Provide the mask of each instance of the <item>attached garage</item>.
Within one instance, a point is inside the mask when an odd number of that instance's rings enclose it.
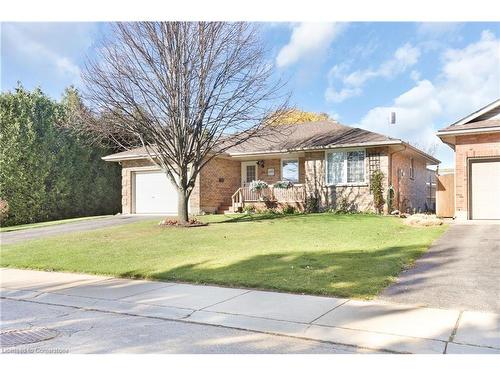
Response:
[[[470,202],[470,219],[500,219],[500,159],[479,159],[477,160],[471,159],[469,164]]]
[[[158,214],[177,215],[178,195],[176,188],[168,179],[165,173],[158,171],[138,171],[133,173],[134,186],[133,191],[133,211],[137,214]]]
[[[437,134],[443,142],[450,146],[455,152],[455,163],[454,210],[454,217],[461,220],[500,220],[500,98],[486,106],[441,130]]]

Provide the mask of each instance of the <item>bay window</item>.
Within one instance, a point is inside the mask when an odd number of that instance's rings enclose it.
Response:
[[[331,185],[344,184],[354,184],[365,183],[365,150],[357,150],[355,151],[343,151],[327,152],[326,163],[326,174],[327,184]]]

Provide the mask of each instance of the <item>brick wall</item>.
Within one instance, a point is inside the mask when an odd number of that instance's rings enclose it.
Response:
[[[264,162],[264,166],[257,166],[258,171],[257,172],[257,178],[271,185],[281,180],[281,159],[265,159]],[[274,168],[274,175],[269,177],[268,173],[268,169]]]
[[[300,157],[299,160],[299,182],[300,184],[304,184],[305,182],[305,157]]]
[[[370,154],[376,154],[380,163],[379,167],[386,177],[383,188],[387,189],[388,183],[388,151],[387,147],[373,148],[367,150],[367,156],[365,159],[365,165],[366,183],[343,186],[326,186],[326,171],[325,152],[306,152],[304,170],[305,174],[306,194],[309,196],[316,196],[320,197],[320,205],[324,208],[338,208],[341,202],[347,200],[351,209],[359,211],[374,211],[373,196],[369,188],[369,162]]]
[[[429,195],[427,184],[428,176],[426,161],[422,156],[412,151],[407,150],[393,153],[391,159],[392,179],[392,183],[395,193],[394,208],[404,212],[411,211],[423,212],[429,209],[427,198]],[[410,167],[412,157],[414,165],[414,179],[410,175]]]
[[[305,176],[306,196],[319,197],[322,206],[326,206],[330,203],[328,202],[327,187],[325,177],[325,154],[324,150],[319,152],[306,152],[304,157],[305,165]]]
[[[208,213],[216,212],[221,205],[230,205],[232,195],[241,185],[241,162],[238,160],[234,160],[222,158],[215,158],[208,163],[201,171],[195,188],[196,194],[192,206],[196,205],[196,196],[199,196],[199,202],[198,211]]]
[[[192,214],[216,212],[220,206],[231,204],[231,196],[241,185],[241,161],[222,158],[217,158],[209,162],[200,173],[190,198],[190,209]],[[304,157],[299,157],[299,183],[305,183],[307,195],[319,195],[322,207],[337,207],[340,201],[346,196],[353,209],[361,211],[373,211],[373,197],[369,189],[369,183],[350,186],[326,187],[325,174],[325,151],[320,151],[316,152],[306,152]],[[420,156],[405,152],[394,153],[391,166],[394,187],[400,189],[400,200],[410,208],[424,209],[427,195],[426,188],[426,169],[425,162]],[[132,173],[136,171],[158,169],[150,161],[145,160],[122,161],[122,210],[124,214],[132,213]],[[281,159],[265,159],[263,167],[258,167],[258,178],[271,184],[281,180]],[[380,168],[385,175],[384,188],[387,189],[389,172],[389,160],[387,147],[367,149],[367,157],[365,161],[365,172],[368,180],[370,154],[376,153],[380,162]],[[410,156],[414,156],[415,174],[415,180],[409,179],[409,164]],[[397,181],[397,172],[398,168],[406,172],[404,177]],[[266,171],[270,168],[274,168],[274,176],[269,176]]]
[[[467,161],[469,158],[490,157],[495,157],[500,156],[500,133],[491,133],[489,134],[464,135],[456,137],[455,156],[455,192],[456,216],[464,219],[468,219],[468,184]]]

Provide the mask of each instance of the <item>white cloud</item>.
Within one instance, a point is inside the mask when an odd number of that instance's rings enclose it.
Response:
[[[388,107],[376,107],[370,110],[362,119],[359,126],[363,128],[404,139],[413,132],[420,133],[424,124],[429,123],[437,114],[441,113],[442,109],[440,104],[436,97],[436,89],[430,81],[426,80],[422,80],[414,87],[401,95],[395,99],[393,105]],[[390,112],[396,112],[396,125],[390,125],[388,120]]]
[[[406,140],[425,148],[437,143],[439,145],[438,154],[447,164],[452,164],[452,156],[446,146],[442,144],[435,135],[436,130],[440,129],[496,99],[500,96],[500,39],[496,37],[489,31],[484,31],[481,36],[480,40],[461,49],[447,49],[442,56],[442,67],[440,73],[434,82],[427,80],[419,80],[414,87],[395,98],[392,105],[376,107],[368,111],[362,118],[357,126]],[[395,125],[388,125],[388,116],[392,111],[396,112],[397,121]]]
[[[420,56],[420,52],[419,48],[406,43],[395,51],[392,58],[384,62],[378,67],[373,69],[358,70],[345,75],[346,66],[340,65],[336,65],[330,70],[329,77],[329,85],[325,92],[325,97],[327,101],[334,102],[340,102],[351,97],[357,96],[362,93],[362,88],[368,80],[380,77],[387,78],[392,78],[402,73],[417,63]],[[335,88],[336,80],[341,86],[340,90]]]
[[[345,28],[345,24],[341,23],[301,23],[294,26],[292,32],[289,43],[281,48],[276,58],[276,63],[278,67],[283,67],[295,63],[303,58],[309,58],[316,54],[318,54],[327,49],[334,40]]]
[[[462,49],[448,49],[443,55],[444,66],[442,70],[440,96],[440,100],[446,103],[447,112],[451,114],[458,113],[465,115],[469,112],[475,110],[500,96],[500,39],[489,31],[483,31],[480,39],[477,43],[473,43]]]
[[[362,89],[357,87],[353,88],[343,88],[338,91],[336,91],[334,87],[331,86],[326,89],[325,93],[325,97],[327,101],[333,102],[335,103],[339,103],[349,98],[354,97],[361,95],[362,91]]]
[[[420,51],[418,47],[415,47],[408,43],[407,43],[395,51],[394,58],[382,65],[380,71],[382,75],[386,76],[390,76],[405,71],[409,67],[413,66],[417,63],[420,56]]]
[[[26,67],[35,74],[40,74],[45,79],[52,79],[56,77],[74,82],[78,81],[80,77],[80,69],[75,60],[83,55],[92,43],[91,34],[96,28],[95,24],[77,23],[3,23],[2,28],[2,54],[8,59],[11,64],[17,63],[21,66]]]

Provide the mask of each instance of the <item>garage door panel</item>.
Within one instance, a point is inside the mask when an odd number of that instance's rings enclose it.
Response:
[[[500,219],[500,160],[472,161],[470,170],[471,204],[471,219]]]
[[[168,179],[165,173],[161,172],[135,172],[135,213],[142,214],[177,214],[178,196],[176,188]]]

